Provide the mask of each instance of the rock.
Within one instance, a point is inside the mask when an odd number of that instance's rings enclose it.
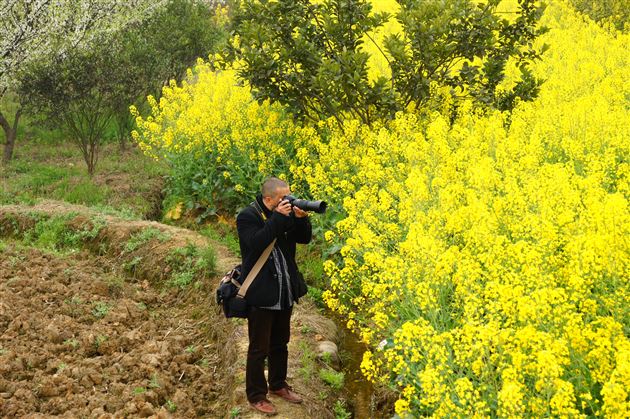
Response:
[[[331,341],[320,341],[317,345],[317,355],[320,360],[331,363],[331,366],[339,366],[340,362],[337,345]]]
[[[172,416],[163,406],[158,413],[157,415],[157,419],[168,419],[172,417]]]
[[[103,378],[101,374],[91,374],[89,377],[92,382],[97,385],[99,385],[103,382]]]
[[[154,415],[154,410],[153,406],[149,403],[145,403],[139,408],[138,415],[140,417],[148,417]]]
[[[94,281],[92,285],[92,289],[95,294],[99,296],[106,297],[110,295],[109,287],[105,282],[101,280],[96,280],[98,281]]]
[[[150,405],[154,405],[158,404],[158,397],[155,391],[151,390],[148,390],[142,394],[142,399]]]
[[[183,391],[181,389],[177,389],[175,393],[172,398],[172,400],[177,406],[181,406],[185,404],[189,399],[188,395]]]
[[[108,399],[105,403],[105,411],[111,413],[115,413],[124,408],[124,402],[122,399],[118,398],[111,398],[113,399]]]
[[[160,362],[158,355],[154,354],[145,354],[141,356],[141,361],[142,363],[154,366],[159,366]]]
[[[92,387],[93,385],[93,384],[88,375],[84,375],[79,381],[79,382],[83,387],[88,388]]]
[[[136,403],[132,401],[126,402],[124,410],[127,415],[133,415],[137,413],[137,410]]]
[[[124,338],[129,340],[131,342],[135,343],[142,339],[142,334],[136,329],[132,330],[124,333],[123,336]]]
[[[35,400],[35,397],[31,391],[31,390],[23,388],[18,388],[15,392],[13,396],[18,400]]]
[[[82,370],[78,367],[72,367],[70,370],[70,376],[75,379],[80,379],[83,375]]]
[[[64,339],[63,338],[58,328],[53,324],[49,324],[46,328],[45,330],[45,334],[48,340],[53,343],[58,344],[62,343]]]
[[[59,387],[53,383],[52,382],[48,382],[41,386],[41,388],[39,394],[44,397],[51,397],[58,396],[59,394]]]
[[[0,376],[0,393],[8,392],[11,393],[16,390],[15,389],[15,384],[9,381],[4,379]]]
[[[102,407],[98,407],[91,412],[91,416],[96,418],[99,419],[108,419],[112,416],[106,413]]]

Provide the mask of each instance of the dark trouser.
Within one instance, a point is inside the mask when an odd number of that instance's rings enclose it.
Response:
[[[248,316],[248,326],[249,344],[246,369],[246,393],[249,402],[255,403],[266,398],[268,388],[264,373],[265,359],[268,358],[268,378],[270,390],[277,390],[287,387],[286,379],[287,375],[288,353],[287,347],[290,337],[290,319],[292,311],[292,307],[286,310],[270,310],[252,307]]]

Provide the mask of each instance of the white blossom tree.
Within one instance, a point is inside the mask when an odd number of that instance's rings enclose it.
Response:
[[[103,32],[116,30],[130,22],[146,18],[165,3],[164,0],[0,0],[0,100],[10,91],[18,75],[36,60],[48,60],[61,57],[69,50],[89,46],[90,41]],[[6,139],[4,148],[3,161],[7,162],[11,159],[16,138],[17,128],[22,111],[20,97],[11,122],[0,107],[0,125],[3,129]]]

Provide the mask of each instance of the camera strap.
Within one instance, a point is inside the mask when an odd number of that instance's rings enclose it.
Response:
[[[264,212],[256,200],[251,203],[252,207],[253,205],[261,217],[263,221],[266,221],[267,217],[265,216]]]

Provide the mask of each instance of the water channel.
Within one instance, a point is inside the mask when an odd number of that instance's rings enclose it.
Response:
[[[387,400],[382,392],[378,392],[370,382],[361,374],[360,365],[362,360],[363,354],[367,348],[361,341],[359,336],[349,330],[345,326],[345,322],[337,316],[329,312],[327,314],[335,321],[338,327],[340,337],[339,344],[339,348],[342,365],[342,370],[345,375],[343,394],[349,405],[349,409],[352,413],[354,419],[390,419],[393,415],[393,409],[392,400]]]

